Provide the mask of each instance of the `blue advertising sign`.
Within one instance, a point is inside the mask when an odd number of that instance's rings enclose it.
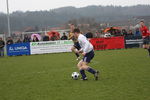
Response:
[[[7,54],[8,56],[19,55],[30,55],[30,43],[19,43],[15,44],[7,45]]]

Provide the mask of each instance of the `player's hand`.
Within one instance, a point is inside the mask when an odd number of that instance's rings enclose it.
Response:
[[[85,56],[87,54],[83,52],[82,55],[83,56]]]
[[[79,53],[83,53],[83,50],[79,50]]]

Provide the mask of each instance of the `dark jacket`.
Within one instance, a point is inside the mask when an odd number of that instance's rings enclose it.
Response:
[[[68,37],[64,35],[64,36],[61,37],[61,40],[67,40],[68,38]]]
[[[8,40],[7,43],[7,45],[12,44],[13,44],[13,40]]]
[[[24,42],[30,42],[30,38],[26,37],[25,37],[23,41]]]
[[[49,36],[44,36],[43,39],[43,41],[49,41],[49,39],[50,41]]]
[[[6,43],[2,40],[0,40],[0,48],[4,48],[5,44]]]
[[[33,38],[32,42],[39,42],[39,39],[36,37],[35,39]]]
[[[86,35],[87,38],[93,38],[93,34],[90,32],[89,31]]]

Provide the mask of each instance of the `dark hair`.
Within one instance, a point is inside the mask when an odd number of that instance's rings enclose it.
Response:
[[[76,28],[73,30],[73,33],[77,32],[75,33],[80,33],[80,29]]]
[[[141,22],[145,23],[144,22],[143,20],[141,21],[139,22]]]

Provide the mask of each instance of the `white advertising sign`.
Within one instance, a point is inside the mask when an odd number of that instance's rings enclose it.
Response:
[[[30,44],[31,54],[39,54],[50,53],[54,53],[67,52],[71,52],[71,48],[73,45],[73,44],[72,40],[61,40],[59,41],[54,41],[40,42],[31,42]]]

